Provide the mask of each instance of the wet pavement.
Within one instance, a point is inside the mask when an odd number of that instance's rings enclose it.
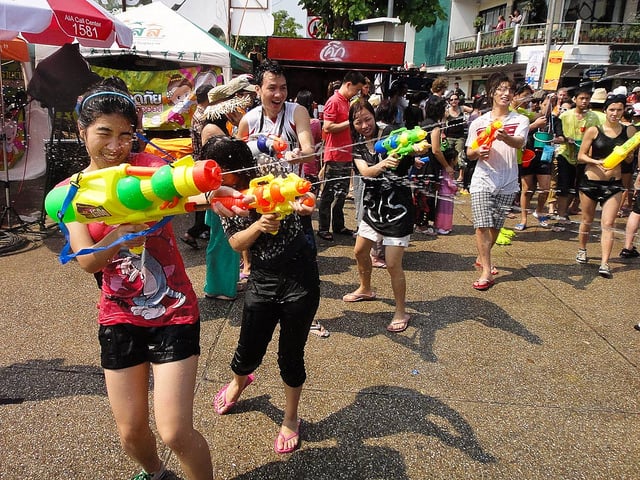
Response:
[[[238,336],[242,303],[204,299],[202,291],[205,273],[205,251],[181,245],[189,274],[200,297],[202,314],[201,357],[195,405],[196,425],[209,441],[217,479],[436,479],[466,478],[518,479],[638,479],[639,473],[640,417],[638,367],[640,333],[631,328],[638,320],[636,300],[640,261],[612,258],[613,280],[597,277],[599,245],[589,244],[590,264],[576,265],[577,225],[561,234],[533,226],[518,234],[511,246],[494,247],[494,261],[500,271],[494,287],[483,293],[470,288],[478,274],[474,268],[475,250],[468,197],[457,197],[453,234],[436,238],[415,234],[406,253],[407,303],[412,322],[406,331],[395,335],[384,330],[394,312],[387,271],[376,268],[372,279],[380,301],[345,304],[340,298],[357,286],[352,238],[338,237],[336,242],[318,242],[323,296],[317,317],[332,333],[328,339],[310,336],[306,350],[308,377],[300,406],[302,445],[296,453],[281,456],[273,453],[273,442],[282,419],[283,391],[277,368],[275,345],[271,345],[253,385],[245,391],[232,414],[217,417],[210,404],[215,394],[230,378],[229,364]],[[106,396],[99,359],[95,317],[98,294],[93,278],[73,264],[61,266],[56,258],[64,240],[55,230],[32,225],[30,234],[16,232],[28,241],[19,251],[0,256],[0,479],[128,479],[138,470],[122,452]],[[40,197],[36,180],[14,197],[19,213],[36,218]],[[160,446],[171,470],[182,479],[177,460]],[[176,232],[182,232],[192,223],[189,215],[174,219]],[[618,221],[614,255],[621,249],[624,220]],[[347,204],[348,227],[353,228],[353,205]]]

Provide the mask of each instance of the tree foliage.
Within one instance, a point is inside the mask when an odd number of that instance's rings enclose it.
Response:
[[[303,27],[296,22],[295,18],[289,16],[288,12],[285,10],[281,10],[273,13],[274,19],[274,36],[283,37],[294,38],[299,37],[297,31]]]
[[[285,10],[280,10],[273,13],[274,21],[274,31],[273,36],[293,38],[299,37],[297,30],[302,28],[301,24],[296,23],[295,18],[289,16],[288,12]],[[252,50],[254,45],[260,45],[260,50],[266,57],[266,51],[267,41],[266,37],[258,37],[240,36],[238,42],[236,49],[246,55]]]
[[[356,32],[353,27],[353,22],[373,18],[388,16],[388,0],[299,0],[298,4],[312,14],[321,17],[319,32],[319,36],[341,39],[355,39]],[[414,0],[408,1],[394,0],[393,11],[393,16],[399,18],[401,22],[410,24],[418,31],[424,28],[434,25],[438,19],[445,20],[446,15],[438,0]]]

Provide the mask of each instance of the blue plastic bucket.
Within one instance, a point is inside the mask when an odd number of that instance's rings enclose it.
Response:
[[[543,148],[547,145],[551,143],[553,139],[553,134],[546,132],[534,132],[533,135],[534,144],[534,148]]]

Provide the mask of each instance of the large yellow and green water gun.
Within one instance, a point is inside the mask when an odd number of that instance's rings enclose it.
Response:
[[[186,156],[172,163],[158,167],[133,166],[125,163],[112,167],[75,174],[68,185],[59,186],[50,191],[45,198],[45,210],[50,217],[64,223],[76,221],[82,223],[102,222],[109,225],[129,223],[144,223],[157,221],[165,217],[195,211],[195,203],[189,202],[188,197],[209,191],[218,189],[222,181],[222,172],[216,161],[208,160],[195,162],[191,156]]]

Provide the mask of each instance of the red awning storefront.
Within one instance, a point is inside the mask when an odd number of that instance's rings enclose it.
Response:
[[[404,64],[405,42],[385,42],[307,39],[293,38],[269,37],[267,43],[267,57],[273,60],[277,60],[281,63],[312,64],[321,62],[323,67],[329,67],[349,69],[355,66],[372,70],[388,71],[390,67]]]
[[[267,57],[278,62],[284,66],[288,83],[289,97],[293,99],[299,90],[306,89],[311,91],[317,103],[324,103],[328,84],[335,80],[341,80],[348,70],[360,70],[373,81],[373,76],[378,73],[388,73],[392,67],[401,66],[404,62],[405,42],[354,41],[342,40],[327,40],[296,38],[267,37]]]

